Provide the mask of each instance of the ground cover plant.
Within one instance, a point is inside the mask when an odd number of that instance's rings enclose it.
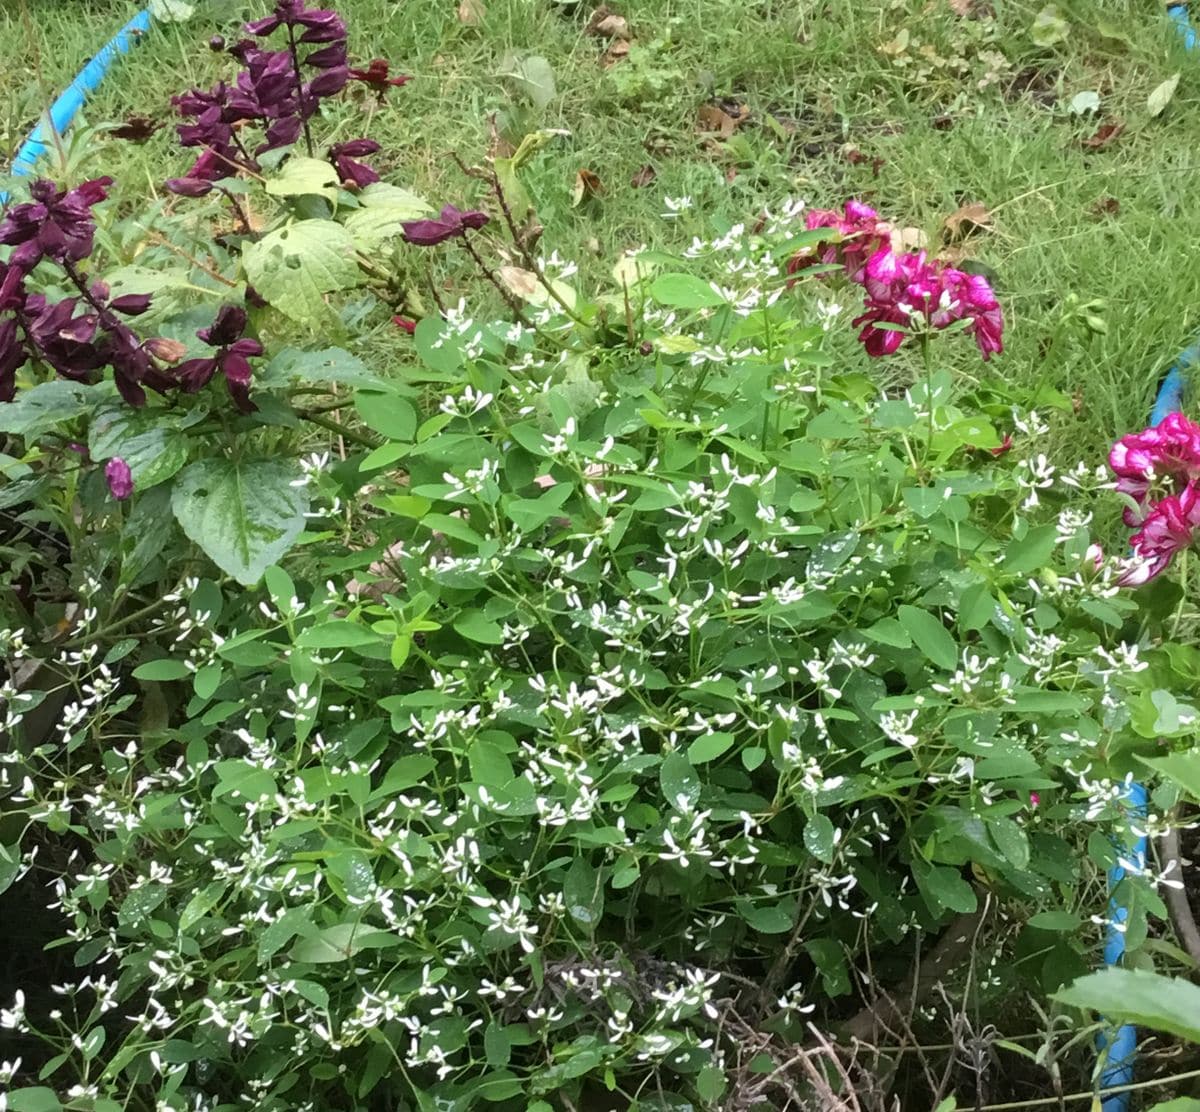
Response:
[[[806,205],[768,187],[795,179],[742,132],[743,102],[707,97],[710,165],[687,169],[699,186],[612,221],[611,175],[582,165],[555,199],[557,67],[530,49],[503,58],[506,119],[443,147],[397,122],[424,79],[405,53],[373,49],[369,3],[333,10],[227,4],[165,30],[195,81],[173,90],[174,127],[126,119],[129,166],[109,169],[98,130],[66,142],[50,177],[26,185],[0,221],[0,380],[7,552],[3,899],[37,920],[0,1020],[18,1048],[4,1063],[8,1108],[741,1108],[963,1105],[1092,1085],[1090,1017],[1047,997],[1092,967],[1107,900],[1102,877],[1132,833],[1163,834],[1190,776],[1197,663],[1185,590],[1200,467],[1200,430],[1184,417],[1123,437],[1073,402],[1065,368],[1137,349],[1082,279],[1020,337],[1034,295],[973,255],[994,217],[963,202],[937,242],[917,232],[921,206],[880,178],[869,205],[834,180]],[[560,11],[508,11],[508,30],[563,35],[610,60],[598,102],[666,112],[689,51],[670,35],[638,39],[635,14]],[[880,42],[882,63],[904,94],[933,103],[963,81],[986,94],[1011,67],[993,14],[951,11]],[[1176,970],[1188,957],[1162,938],[1173,866],[1131,859],[1116,894],[1131,963]],[[436,26],[480,50],[489,10],[466,4]],[[1062,46],[1061,28],[1046,13],[1022,32],[1040,53]],[[1154,775],[1152,815],[1133,814],[1123,784]],[[946,982],[907,985],[916,946]],[[947,57],[912,37],[952,29]],[[660,243],[624,242],[652,214]],[[1154,120],[1184,91],[1155,85]],[[1108,417],[1139,400],[1122,377]]]

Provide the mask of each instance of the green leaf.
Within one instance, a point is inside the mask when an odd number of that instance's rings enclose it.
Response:
[[[179,930],[183,932],[187,931],[204,917],[220,901],[226,890],[226,881],[216,881],[194,893],[180,914],[179,925]]]
[[[509,56],[504,61],[504,76],[511,80],[519,92],[523,93],[537,109],[544,109],[553,101],[557,93],[554,71],[548,60],[540,55],[530,55],[519,59]]]
[[[692,308],[715,307],[725,304],[725,298],[713,289],[709,283],[694,275],[683,273],[674,273],[657,276],[651,284],[650,291],[655,300],[664,305],[677,308]]]
[[[994,817],[986,820],[992,840],[1007,863],[1015,870],[1023,871],[1028,867],[1030,860],[1030,849],[1028,837],[1024,829],[1010,817]]]
[[[803,833],[804,844],[809,853],[826,864],[831,864],[834,860],[836,831],[833,823],[825,814],[817,813],[807,820]]]
[[[1036,16],[1030,28],[1029,35],[1034,44],[1040,47],[1048,47],[1053,46],[1065,40],[1069,32],[1069,26],[1060,14],[1056,4],[1048,4]]]
[[[689,745],[687,752],[687,758],[692,765],[697,765],[709,762],[722,755],[734,745],[735,738],[733,734],[724,732],[715,732],[705,735],[699,736]]]
[[[60,1112],[62,1106],[55,1092],[48,1087],[38,1086],[7,1091],[7,1108],[12,1112]]]
[[[272,196],[285,197],[316,195],[324,197],[332,203],[336,202],[340,187],[338,173],[331,163],[324,160],[292,154],[275,177],[268,180],[265,186],[266,192]]]
[[[1175,73],[1156,87],[1149,95],[1147,101],[1147,112],[1152,117],[1156,117],[1162,113],[1173,98],[1180,80],[1180,73]]]
[[[575,921],[592,930],[598,926],[603,916],[604,904],[604,889],[603,874],[581,857],[577,857],[567,871],[563,885],[563,895],[568,912]]]
[[[1057,542],[1057,529],[1053,524],[1029,529],[1022,539],[1011,541],[1006,552],[1003,567],[1005,572],[1014,575],[1027,575],[1037,571],[1048,564]]]
[[[1184,1096],[1157,1103],[1149,1107],[1145,1112],[1200,1112],[1200,1099]]]
[[[479,610],[469,610],[454,622],[453,628],[464,637],[470,640],[485,644],[500,645],[504,640],[503,628],[497,623],[486,618]]]
[[[284,460],[238,460],[215,458],[194,462],[178,476],[172,495],[172,509],[185,534],[211,558],[218,567],[247,587],[257,582],[267,567],[280,559],[303,529],[308,496],[295,484],[300,472]]]
[[[354,287],[360,283],[361,275],[354,256],[355,244],[349,233],[342,225],[330,220],[306,220],[293,223],[269,233],[262,240],[244,247],[243,264],[249,281],[260,295],[281,312],[302,323],[315,324],[329,319],[330,312],[324,301],[324,294]]]
[[[187,0],[150,0],[149,7],[150,14],[155,21],[160,23],[185,22],[195,14],[195,5]]]
[[[348,922],[325,928],[308,937],[300,938],[291,949],[290,954],[293,961],[318,964],[346,961],[365,949],[385,949],[393,947],[401,941],[399,936],[387,931],[373,929],[356,922]]]
[[[1041,930],[1070,933],[1075,931],[1080,927],[1082,922],[1078,916],[1068,911],[1062,910],[1051,910],[1035,914],[1028,921],[1029,926]]]
[[[368,628],[356,622],[343,619],[336,619],[321,622],[304,630],[296,639],[296,646],[306,649],[318,649],[347,648],[381,644],[381,637]]]
[[[900,623],[918,649],[933,663],[946,670],[953,670],[958,664],[958,648],[956,642],[939,618],[925,610],[906,604],[898,608],[897,615]]]
[[[172,659],[162,659],[147,662],[134,669],[133,676],[137,679],[158,682],[165,682],[183,679],[192,674],[183,661]]]
[[[1137,757],[1146,765],[1162,776],[1166,777],[1178,785],[1195,800],[1200,800],[1200,750],[1193,749],[1183,752],[1172,753],[1160,758]]]
[[[973,913],[977,908],[977,897],[974,890],[957,869],[948,866],[936,865],[914,872],[919,887],[934,911],[944,908],[960,913]]]
[[[402,235],[404,223],[417,220],[433,211],[422,198],[407,190],[381,181],[370,185],[358,194],[359,207],[346,218],[344,226],[358,249],[366,253],[376,251],[388,240]]]
[[[501,1068],[507,1065],[511,1056],[512,1042],[505,1028],[494,1020],[489,1023],[484,1032],[484,1047],[487,1064],[494,1068]]]
[[[56,379],[21,391],[14,401],[0,405],[0,432],[29,438],[56,427],[88,411],[92,403],[101,396],[99,390],[93,391],[81,384],[64,379]]]
[[[1175,1036],[1193,1043],[1200,1043],[1200,987],[1184,980],[1143,970],[1110,968],[1083,977],[1054,994],[1054,998],[1063,1003],[1097,1012],[1110,1021],[1127,1022]]]
[[[304,907],[296,907],[285,910],[281,916],[270,923],[258,933],[257,953],[259,964],[265,964],[293,938],[310,927],[312,910]]]
[[[371,391],[355,391],[355,407],[360,419],[370,428],[393,441],[411,442],[415,436],[417,425],[417,415],[411,403],[405,398],[395,394]]]
[[[100,461],[119,456],[129,465],[135,490],[140,491],[150,488],[172,477],[186,464],[188,457],[188,439],[178,426],[178,417],[157,407],[134,408],[121,401],[109,401],[99,407],[90,425],[88,435],[88,449],[93,459]]]
[[[376,387],[385,385],[385,380],[373,372],[356,356],[342,348],[334,347],[316,351],[307,351],[285,346],[255,378],[260,386],[288,385],[294,382],[317,383],[335,383],[353,386]]]
[[[684,812],[693,809],[700,797],[701,787],[699,779],[690,761],[679,752],[671,752],[664,757],[660,769],[660,785],[668,803],[677,810]]]

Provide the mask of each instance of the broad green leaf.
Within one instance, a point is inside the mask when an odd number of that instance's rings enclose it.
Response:
[[[918,886],[934,910],[943,908],[960,913],[971,913],[977,909],[977,897],[973,888],[963,877],[958,869],[940,865],[934,865],[926,869],[916,870],[915,875]]]
[[[300,472],[285,460],[238,460],[215,458],[192,463],[178,476],[172,495],[172,509],[185,534],[224,571],[247,587],[258,581],[266,567],[278,561],[303,529],[308,496],[295,484]]]
[[[417,415],[411,403],[405,398],[395,394],[372,391],[355,391],[355,408],[361,420],[370,428],[393,441],[409,442],[414,438],[417,427]]]
[[[99,388],[89,388],[79,383],[63,379],[55,379],[21,391],[13,401],[0,405],[0,432],[29,437],[35,436],[83,414],[104,395]]]
[[[836,832],[833,822],[823,813],[816,813],[806,821],[803,836],[805,848],[818,860],[830,865],[834,858],[836,842]]]
[[[687,752],[687,758],[691,764],[697,765],[709,762],[719,757],[731,748],[735,740],[734,734],[725,732],[713,732],[696,738],[689,746]]]
[[[1012,819],[1007,817],[995,817],[986,819],[988,829],[995,845],[1009,866],[1018,871],[1023,871],[1028,867],[1030,860],[1030,849],[1028,837],[1024,829]]]
[[[1076,915],[1066,910],[1051,910],[1035,914],[1028,921],[1029,926],[1038,929],[1054,932],[1073,932],[1081,926],[1081,919]]]
[[[287,160],[278,174],[267,181],[265,188],[267,193],[274,196],[287,197],[306,195],[318,195],[324,197],[332,203],[336,201],[340,186],[338,174],[333,165],[325,160],[293,154]]]
[[[1083,977],[1053,995],[1060,1002],[1101,1013],[1109,1021],[1127,1022],[1175,1036],[1193,1043],[1200,1043],[1200,987],[1180,978],[1170,977],[1143,970],[1111,968]]]
[[[260,964],[264,964],[295,937],[311,926],[312,908],[295,907],[288,909],[258,933],[257,948],[258,960]]]
[[[179,417],[158,407],[134,408],[116,399],[100,406],[91,422],[88,434],[88,449],[94,460],[101,461],[119,456],[129,465],[135,490],[140,492],[172,477],[186,464],[188,457],[188,439],[179,428]]]
[[[369,369],[361,359],[346,350],[336,347],[315,351],[305,351],[287,346],[277,354],[257,377],[258,384],[264,386],[285,385],[294,382],[343,384],[352,386],[377,387],[385,385],[384,380]]]
[[[189,930],[215,907],[225,893],[227,886],[225,881],[215,881],[194,893],[180,914],[179,925],[179,931],[184,932]]]
[[[1057,529],[1053,524],[1029,529],[1022,539],[1010,541],[1005,556],[1003,567],[1007,573],[1015,575],[1026,575],[1037,571],[1048,564],[1057,542]]]
[[[1147,112],[1152,118],[1161,114],[1173,98],[1180,80],[1180,74],[1176,73],[1157,86],[1149,95],[1147,101]]]
[[[147,662],[135,668],[133,674],[136,679],[158,682],[174,681],[188,677],[191,673],[184,661],[173,659],[163,659]]]
[[[1028,32],[1034,44],[1040,47],[1051,47],[1065,40],[1069,32],[1069,25],[1062,17],[1056,4],[1048,4],[1037,14]]]
[[[380,637],[370,629],[356,622],[342,619],[336,619],[321,622],[306,629],[296,638],[297,646],[306,649],[323,649],[356,647],[370,645],[379,645],[381,641]]]
[[[291,947],[290,956],[294,961],[308,963],[330,963],[346,961],[364,949],[385,949],[393,947],[401,941],[400,937],[390,932],[372,928],[356,922],[348,922],[325,928],[308,937],[301,938]]]
[[[651,282],[650,291],[655,300],[664,305],[676,308],[694,308],[713,307],[725,304],[725,298],[708,283],[695,275],[683,273],[672,273],[658,276]]]
[[[1138,759],[1157,773],[1173,781],[1195,800],[1200,800],[1200,750],[1193,749],[1183,752],[1172,753],[1158,758],[1138,757]]]
[[[8,1112],[60,1112],[62,1106],[56,1093],[50,1088],[39,1086],[17,1089],[9,1089],[6,1094]]]
[[[900,623],[918,649],[933,663],[946,670],[953,670],[958,664],[958,648],[954,639],[938,617],[925,610],[906,604],[898,608],[897,615]]]
[[[486,618],[479,610],[469,610],[453,623],[453,628],[464,637],[470,640],[485,644],[499,645],[503,643],[504,639],[503,629],[499,624]]]
[[[690,761],[679,752],[671,752],[664,757],[660,769],[660,782],[661,788],[668,803],[677,810],[685,812],[693,808],[699,799],[701,788],[699,779]]]
[[[564,878],[563,893],[568,913],[575,921],[593,931],[599,924],[604,912],[604,882],[603,873],[578,856],[572,863]]]
[[[553,101],[557,94],[557,90],[553,68],[547,59],[540,55],[528,55],[521,59],[510,54],[503,62],[504,76],[511,80],[519,92],[523,93],[537,109],[544,109]]]
[[[328,319],[330,314],[324,300],[324,294],[354,287],[360,283],[361,275],[354,256],[355,244],[349,233],[342,225],[330,220],[306,220],[293,223],[269,233],[261,240],[245,247],[243,264],[249,281],[260,295],[281,312],[299,322],[315,325]]]
[[[149,11],[154,20],[161,23],[186,22],[195,14],[195,5],[187,0],[150,0]]]
[[[347,216],[344,226],[359,250],[369,253],[377,250],[388,240],[402,235],[404,223],[419,219],[433,211],[422,198],[407,190],[387,183],[378,182],[370,185],[358,194],[359,207]]]

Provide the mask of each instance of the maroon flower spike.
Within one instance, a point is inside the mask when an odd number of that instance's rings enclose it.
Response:
[[[350,79],[364,83],[373,90],[380,99],[384,97],[389,87],[400,87],[410,81],[412,77],[405,75],[390,76],[390,63],[385,59],[377,58],[370,61],[365,68],[350,68],[349,73]]]
[[[59,190],[53,181],[38,180],[30,187],[31,201],[14,206],[0,225],[0,244],[17,246],[9,261],[25,269],[30,269],[45,257],[58,262],[83,260],[91,253],[95,229],[90,208],[105,199],[112,178],[106,177],[84,183],[71,191]]]
[[[439,219],[429,219],[403,223],[404,239],[409,243],[419,246],[435,246],[452,238],[465,236],[467,229],[479,230],[489,222],[489,217],[484,212],[473,210],[465,212],[448,203],[442,210]]]
[[[219,349],[213,357],[187,360],[174,369],[182,389],[188,393],[196,393],[210,381],[218,370],[224,375],[228,391],[240,412],[247,413],[254,412],[257,408],[248,396],[253,374],[248,358],[262,355],[264,349],[256,339],[241,338],[247,323],[247,312],[238,306],[226,305],[221,308],[212,326],[197,331],[197,336],[207,344]]]
[[[397,327],[410,335],[414,334],[417,323],[415,320],[398,315],[392,316],[392,323]]]
[[[328,159],[336,169],[342,184],[348,188],[361,189],[380,180],[379,174],[372,168],[358,159],[378,152],[381,148],[378,142],[365,138],[332,145],[329,150]]]
[[[131,470],[126,461],[119,457],[113,457],[106,463],[104,471],[106,480],[110,491],[114,499],[120,501],[128,499],[133,493],[134,487]]]

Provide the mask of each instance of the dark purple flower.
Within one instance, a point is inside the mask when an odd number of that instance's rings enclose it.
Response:
[[[307,43],[330,42],[346,38],[346,26],[341,17],[333,11],[314,9],[305,9],[301,0],[278,0],[273,13],[266,17],[246,24],[245,28],[248,33],[259,37],[269,35],[282,26],[305,29],[299,40]]]
[[[106,463],[104,471],[106,480],[110,491],[114,499],[120,501],[128,499],[133,494],[134,486],[130,467],[125,460],[120,457],[113,457]]]
[[[327,69],[343,67],[347,66],[348,58],[347,48],[344,41],[339,41],[321,49],[312,51],[304,58],[304,64],[316,68]]]
[[[320,98],[333,95],[341,91],[350,80],[350,71],[345,65],[334,68],[326,69],[305,85],[306,92],[311,96]]]
[[[384,97],[389,87],[401,87],[412,79],[406,75],[389,76],[390,72],[390,63],[385,59],[377,58],[370,61],[365,68],[351,68],[348,73],[351,79],[365,84],[373,90],[380,99]]]
[[[0,244],[17,245],[9,261],[28,270],[44,257],[60,262],[82,260],[91,253],[95,229],[90,209],[105,198],[113,179],[105,177],[86,182],[72,190],[59,190],[53,181],[38,180],[30,187],[31,201],[14,206],[0,225]]]
[[[228,391],[240,412],[251,413],[257,408],[248,396],[253,374],[248,358],[263,354],[263,346],[254,339],[241,338],[247,323],[247,315],[244,309],[231,305],[223,305],[212,325],[197,332],[197,337],[218,350],[212,357],[187,360],[174,369],[183,390],[188,393],[196,393],[210,381],[218,370],[224,375]]]
[[[409,243],[420,246],[435,246],[452,238],[465,235],[467,229],[480,229],[489,222],[489,218],[485,213],[473,210],[465,211],[457,209],[454,205],[447,204],[442,210],[439,219],[427,219],[403,223],[404,239]]]
[[[135,408],[144,405],[146,399],[144,386],[165,394],[174,384],[173,379],[159,370],[152,360],[149,345],[145,343],[128,327],[114,318],[106,320],[106,332],[101,351],[104,358],[113,368],[115,383],[124,400]]]
[[[150,308],[152,299],[150,295],[142,294],[129,294],[119,296],[108,303],[110,308],[126,316],[135,316],[143,314]]]
[[[378,152],[381,148],[379,142],[363,138],[331,146],[328,153],[328,159],[335,166],[342,184],[348,188],[361,189],[380,180],[379,174],[372,168],[358,159]]]
[[[11,402],[15,394],[15,372],[27,361],[27,354],[24,346],[19,339],[16,321],[10,319],[0,319],[0,402]]]
[[[81,301],[71,297],[50,305],[43,296],[28,297],[23,323],[27,338],[34,346],[37,355],[63,377],[78,381],[91,381],[94,372],[105,365],[107,360],[97,341],[99,337],[99,318],[89,307],[80,315],[75,315]]]

